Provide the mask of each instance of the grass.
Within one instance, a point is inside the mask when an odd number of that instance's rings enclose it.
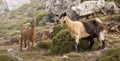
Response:
[[[32,58],[32,57],[40,55],[41,54],[37,51],[27,51],[22,53],[25,58]]]
[[[99,61],[120,61],[120,47],[116,47],[118,48],[113,48],[108,50],[104,52],[104,54]]]
[[[38,13],[36,19],[36,24],[39,25],[39,23],[42,19],[45,15],[46,17],[46,12],[44,10],[40,10],[36,13]]]
[[[12,58],[11,56],[4,54],[0,54],[0,61],[17,61],[17,60]]]
[[[44,40],[38,43],[37,46],[39,49],[44,49],[48,50],[51,46],[52,42],[52,40],[47,39],[49,40]]]

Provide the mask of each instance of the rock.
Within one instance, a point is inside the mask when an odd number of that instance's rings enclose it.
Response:
[[[113,33],[114,32],[115,33],[119,33],[120,31],[120,26],[119,22],[112,22],[108,24],[107,23],[107,28],[108,32]]]
[[[76,14],[80,15],[78,16],[83,16],[88,15],[93,13],[98,12],[105,6],[105,1],[103,0],[100,0],[96,1],[85,1],[82,3],[76,6],[74,6],[73,5],[72,10],[76,12]]]
[[[70,1],[66,0],[48,0],[46,3],[46,10],[45,8],[47,15],[49,18],[46,18],[46,21],[55,22],[59,20],[59,15],[64,12],[66,11],[68,16],[69,16],[71,20],[78,20],[82,17],[90,18],[89,17],[90,15],[94,15],[96,13],[103,13],[104,15],[108,15],[106,13],[110,12],[108,11],[115,13],[113,14],[118,14],[120,10],[119,9],[116,4],[112,1],[113,2],[105,2],[105,0],[99,0],[95,1],[97,0],[93,1],[85,1],[81,3],[80,4],[80,0],[68,0]]]
[[[10,41],[9,40],[5,40],[0,44],[3,45],[10,45]]]
[[[110,2],[106,2],[103,10],[108,14],[110,13],[113,14],[118,14],[119,13],[119,9],[117,5],[116,5],[114,1]]]
[[[15,44],[13,43],[19,44],[20,38],[15,36],[11,37],[11,41],[10,39],[11,44]]]
[[[71,18],[74,14],[75,13],[71,13],[71,7],[79,4],[80,2],[80,0],[49,0],[46,2],[46,6],[45,10],[47,14],[47,17],[48,15],[50,19],[47,19],[47,21],[53,22],[57,21],[58,18],[59,20],[59,16],[62,12],[67,11],[67,12]]]
[[[12,57],[20,61],[23,61],[23,58],[19,57],[18,54],[17,50],[13,49],[14,48],[10,48],[6,50],[12,55]]]
[[[64,54],[62,58],[66,61],[66,60],[70,60],[70,57],[69,57],[65,55]]]

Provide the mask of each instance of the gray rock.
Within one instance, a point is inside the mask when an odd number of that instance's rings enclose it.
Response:
[[[100,0],[96,1],[83,1],[85,2],[78,4],[80,5],[74,6],[73,5],[72,10],[76,12],[79,16],[83,16],[97,12],[99,12],[105,5],[105,1],[103,0]]]
[[[120,9],[118,7],[115,3],[114,1],[110,2],[106,2],[103,10],[108,14],[109,13],[114,14],[118,14]]]
[[[23,61],[23,58],[18,55],[18,51],[12,48],[10,48],[6,50],[11,54],[13,58],[20,60],[18,61]]]
[[[18,44],[20,40],[20,37],[13,36],[10,41],[11,44],[15,44],[14,43]]]
[[[0,44],[3,45],[10,45],[10,41],[9,40],[5,40]]]
[[[48,0],[46,3],[46,7],[45,11],[47,12],[47,16],[49,16],[49,17],[48,21],[53,22],[57,21],[59,19],[59,15],[65,11],[67,11],[67,12],[71,18],[74,14],[75,13],[71,13],[71,7],[79,4],[80,2],[80,0]]]
[[[80,4],[80,0],[48,0],[46,3],[46,9],[45,10],[47,14],[48,18],[46,18],[46,21],[55,22],[59,20],[59,15],[64,12],[67,12],[67,14],[70,18],[72,20],[78,20],[82,17],[90,18],[89,17],[90,15],[94,15],[96,13],[103,13],[104,15],[108,15],[106,13],[110,11],[111,11],[116,14],[119,13],[120,10],[119,9],[113,1],[111,2],[105,2],[105,0],[99,0],[85,1],[81,3]]]

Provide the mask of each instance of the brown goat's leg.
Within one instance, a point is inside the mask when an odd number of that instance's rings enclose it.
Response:
[[[30,50],[31,52],[34,46],[34,44],[33,40],[31,40],[32,44],[32,46],[30,46]]]
[[[30,48],[30,44],[28,40],[27,41],[27,45],[28,47],[27,49],[29,52]]]
[[[32,39],[32,49],[34,47],[34,43]]]
[[[20,48],[21,51],[22,49],[23,38],[21,36]]]
[[[24,47],[26,48],[27,47],[26,42],[26,40],[24,40]]]

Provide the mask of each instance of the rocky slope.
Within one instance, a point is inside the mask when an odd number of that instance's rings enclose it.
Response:
[[[110,30],[106,35],[106,45],[107,43],[106,49],[102,50],[85,51],[78,53],[73,52],[75,51],[66,54],[60,55],[53,55],[49,54],[49,50],[46,48],[49,48],[51,41],[51,39],[45,38],[48,40],[44,40],[44,38],[47,36],[42,34],[48,34],[46,35],[50,34],[45,31],[49,31],[50,32],[54,29],[52,28],[56,25],[52,25],[50,24],[42,26],[41,24],[38,25],[36,29],[37,29],[38,35],[42,35],[38,37],[38,43],[39,45],[39,41],[42,45],[42,47],[40,47],[36,46],[33,50],[34,51],[21,51],[19,50],[19,46],[18,42],[13,43],[15,42],[12,41],[12,45],[11,43],[11,40],[17,41],[19,41],[20,33],[21,24],[22,25],[28,25],[30,24],[26,22],[28,21],[26,20],[36,18],[40,16],[45,14],[45,8],[44,3],[45,5],[45,0],[31,0],[31,3],[23,6],[16,10],[14,10],[10,12],[2,13],[4,14],[0,15],[0,48],[0,57],[6,57],[6,58],[0,58],[0,61],[6,60],[7,58],[8,57],[9,60],[7,60],[8,61],[10,60],[17,61],[106,61],[104,60],[108,61],[112,60],[112,61],[116,59],[116,61],[120,61],[120,55],[119,51],[120,47],[120,32],[118,31],[119,27],[120,19],[120,14],[109,15],[105,16],[100,14],[95,16],[101,18],[106,25],[107,27],[108,25],[108,31],[110,28]],[[116,28],[116,24],[117,22],[117,26]],[[115,21],[115,25],[114,23]],[[117,28],[117,32],[116,30]],[[47,47],[46,45],[47,43]],[[40,18],[41,20],[41,17]],[[17,37],[19,38],[16,38]]]

